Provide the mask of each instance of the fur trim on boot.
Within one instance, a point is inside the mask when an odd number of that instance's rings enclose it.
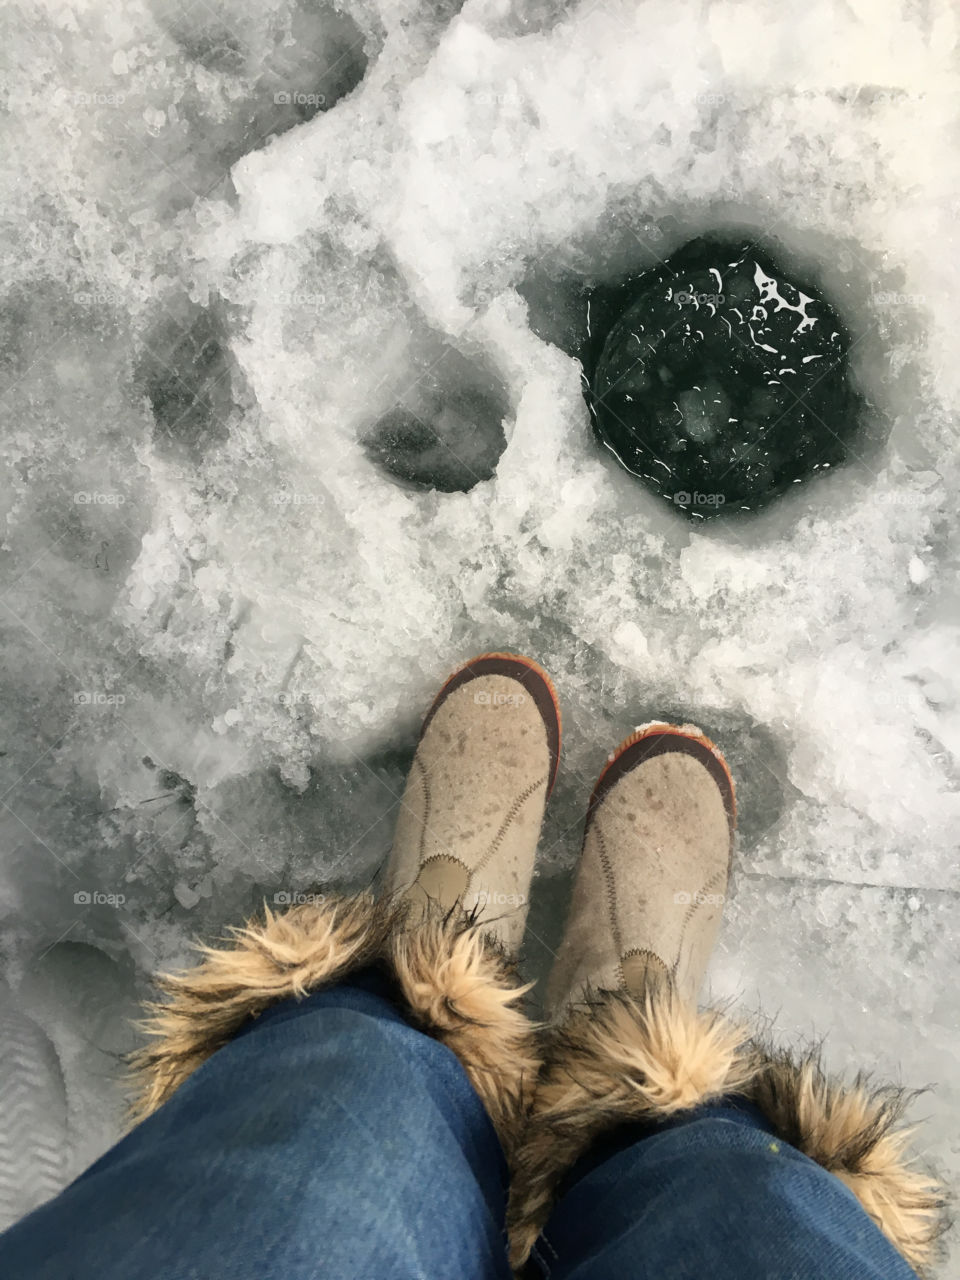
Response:
[[[761,1051],[761,1064],[747,1092],[767,1117],[779,1136],[836,1176],[853,1192],[864,1209],[914,1268],[922,1271],[934,1261],[935,1242],[945,1229],[945,1187],[927,1172],[913,1166],[907,1147],[913,1129],[903,1127],[901,1120],[915,1093],[894,1085],[873,1085],[861,1072],[849,1086],[825,1075],[818,1049],[796,1057],[782,1051]]]
[[[485,1105],[508,1156],[512,1153],[539,1066],[534,1026],[518,1006],[529,988],[520,984],[498,944],[464,912],[434,913],[414,930],[406,928],[407,905],[363,894],[295,907],[280,915],[267,910],[264,917],[234,931],[224,947],[201,946],[202,961],[192,970],[160,976],[157,984],[167,1000],[147,1006],[148,1018],[140,1027],[153,1041],[132,1056],[131,1065],[136,1095],[131,1114],[136,1122],[153,1112],[209,1057],[232,1038],[244,1024],[276,1002],[330,986],[377,962],[395,978],[407,1018],[418,1028],[454,1051]]]
[[[943,1229],[944,1190],[935,1179],[911,1167],[905,1148],[908,1133],[898,1127],[909,1096],[901,1089],[869,1087],[862,1076],[849,1088],[825,1077],[816,1053],[798,1059],[766,1049],[750,1032],[717,1011],[698,1011],[680,998],[671,984],[652,980],[641,995],[606,991],[573,1008],[562,1025],[551,1033],[525,1140],[517,1156],[509,1222],[513,1266],[523,1265],[548,1217],[561,1179],[600,1135],[632,1121],[661,1119],[728,1094],[743,1096],[758,1105],[781,1138],[839,1177],[911,1265],[921,1269],[932,1261],[934,1242]]]

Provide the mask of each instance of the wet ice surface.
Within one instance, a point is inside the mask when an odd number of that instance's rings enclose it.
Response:
[[[130,1010],[154,967],[185,961],[191,936],[210,936],[274,895],[370,883],[385,855],[420,715],[452,665],[487,647],[530,651],[554,674],[565,712],[565,764],[545,830],[526,963],[541,974],[557,941],[587,795],[607,750],[635,724],[654,717],[693,720],[725,747],[740,785],[742,835],[711,992],[775,1014],[784,1038],[825,1030],[829,1063],[936,1085],[921,1145],[953,1176],[960,1166],[955,1067],[960,1035],[956,987],[960,609],[957,587],[956,316],[956,14],[944,3],[598,4],[349,5],[341,11],[277,1],[266,6],[97,5],[80,14],[48,5],[8,14],[4,45],[17,51],[3,122],[6,249],[0,269],[5,473],[2,866],[0,1011],[14,1065],[0,1135],[4,1216],[15,1217],[81,1169],[118,1131],[112,1084]],[[597,448],[570,347],[578,288],[646,271],[699,233],[776,235],[855,333],[850,369],[875,418],[848,462],[747,519],[693,526]]]

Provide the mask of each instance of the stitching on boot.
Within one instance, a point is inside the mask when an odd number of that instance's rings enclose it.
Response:
[[[424,860],[426,838],[428,829],[428,821],[432,807],[432,797],[427,770],[418,752],[414,757],[414,763],[419,769],[424,796],[424,808],[421,825],[418,862],[421,866]]]
[[[616,885],[612,867],[603,834],[597,819],[593,824],[598,844],[598,853],[604,877],[610,924],[617,956],[621,956],[623,952],[623,944],[616,911]],[[621,985],[623,981],[622,969],[620,970]]]
[[[436,853],[424,858],[420,865],[420,870],[434,862],[441,861],[449,861],[454,862],[462,867],[469,873],[470,869],[468,865],[460,858],[453,854],[447,853]]]
[[[548,781],[548,775],[544,775],[528,787],[514,800],[495,837],[493,842],[474,868],[472,876],[485,868],[487,864],[499,849],[509,827],[526,801],[542,786]]]
[[[686,909],[681,927],[676,960],[673,967],[675,975],[679,968],[679,964],[683,951],[687,929],[703,904],[695,898]],[[714,885],[726,882],[728,872],[725,868],[714,873],[699,889],[696,896],[711,892]]]
[[[446,853],[437,853],[425,858],[419,865],[416,878],[410,888],[417,887],[422,888],[420,878],[425,868],[433,863],[442,862],[456,863],[466,874],[466,883],[463,894],[459,895],[453,905],[445,909],[449,912],[459,908],[465,910],[463,903],[464,894],[468,891],[472,874],[468,865],[461,859],[452,854]]]
[[[676,964],[670,969],[659,954],[648,948],[633,948],[622,954],[618,962],[618,969],[621,986],[629,991],[623,966],[624,961],[634,956],[639,956],[654,962],[662,972],[663,978],[675,977]],[[646,981],[648,985],[659,980],[659,974],[655,975],[647,975]]]

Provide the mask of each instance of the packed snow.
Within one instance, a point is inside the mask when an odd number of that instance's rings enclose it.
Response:
[[[957,409],[959,12],[948,0],[583,0],[470,0],[461,8],[402,0],[204,0],[27,0],[4,14],[2,306],[4,565],[0,1023],[8,1062],[0,1120],[0,1214],[10,1222],[76,1175],[121,1129],[118,1065],[152,970],[187,961],[190,941],[322,885],[370,885],[385,856],[420,717],[448,671],[485,648],[527,651],[554,675],[565,716],[565,760],[544,833],[525,963],[542,975],[557,944],[588,791],[609,749],[643,719],[693,720],[725,748],[740,787],[741,837],[709,994],[773,1016],[784,1040],[825,1033],[828,1063],[936,1088],[921,1100],[919,1148],[950,1179],[960,1174],[958,935],[960,768]],[[852,462],[801,484],[759,516],[694,525],[626,474],[594,441],[572,346],[580,287],[647,269],[699,233],[719,230],[784,244],[854,333],[852,375],[870,410]]]

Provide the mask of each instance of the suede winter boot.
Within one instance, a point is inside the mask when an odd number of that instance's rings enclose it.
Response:
[[[540,1064],[537,1029],[521,1008],[526,991],[507,949],[515,950],[521,938],[543,806],[556,774],[560,745],[560,717],[548,677],[531,660],[494,653],[474,660],[448,680],[428,714],[404,799],[383,897],[315,893],[309,903],[276,914],[268,909],[216,946],[205,946],[196,967],[157,979],[165,999],[150,1005],[144,1028],[150,1042],[131,1059],[137,1088],[134,1116],[142,1119],[161,1105],[204,1061],[271,1005],[337,984],[375,966],[392,981],[398,1005],[409,1023],[447,1046],[456,1055],[489,1113],[505,1152],[512,1158],[520,1137]]]
[[[475,659],[456,672],[441,690],[426,718],[401,805],[386,880],[386,893],[400,896],[411,904],[409,920],[415,926],[434,910],[444,914],[459,905],[513,955],[520,947],[527,915],[529,890],[545,803],[556,777],[562,727],[557,702],[548,676],[531,660],[508,654],[487,654]]]
[[[654,723],[639,728],[609,759],[590,800],[580,865],[564,938],[549,982],[548,1007],[555,1014],[591,989],[641,991],[650,976],[671,977],[681,997],[696,998],[717,931],[725,895],[735,816],[734,784],[721,754],[697,728]]]
[[[861,1077],[848,1086],[826,1075],[817,1050],[792,1055],[775,1049],[745,1026],[714,1010],[697,1010],[696,1000],[721,916],[735,816],[734,787],[721,754],[698,729],[655,723],[641,728],[612,755],[591,798],[581,861],[566,932],[548,988],[548,1008],[553,1020],[524,1138],[515,1157],[509,1223],[513,1266],[522,1267],[549,1215],[564,1176],[601,1135],[636,1121],[658,1121],[734,1094],[751,1099],[766,1116],[777,1136],[829,1170],[854,1192],[862,1206],[913,1266],[923,1268],[934,1258],[934,1243],[943,1228],[943,1186],[909,1160],[901,1120],[909,1094],[892,1086],[869,1087]]]

